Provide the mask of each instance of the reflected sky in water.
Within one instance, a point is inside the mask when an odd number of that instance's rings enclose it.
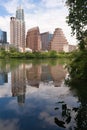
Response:
[[[14,67],[11,63],[8,63],[0,62],[0,71],[1,69],[0,76],[0,130],[37,130],[67,130],[74,130],[77,124],[76,123],[76,119],[75,119],[78,112],[79,106],[80,108],[81,103],[79,100],[75,90],[72,90],[64,84],[64,80],[66,76],[67,72],[64,68],[64,65],[63,65],[58,62],[54,65],[53,65],[48,62],[45,63],[41,62],[42,63],[26,62],[16,63]],[[4,63],[4,68],[3,66]]]

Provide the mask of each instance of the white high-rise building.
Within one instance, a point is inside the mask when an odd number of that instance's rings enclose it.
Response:
[[[25,50],[25,26],[24,15],[24,11],[20,6],[18,9],[17,7],[16,13],[16,17],[11,17],[10,20],[10,43],[17,47],[20,51],[20,48],[22,52],[23,51]]]

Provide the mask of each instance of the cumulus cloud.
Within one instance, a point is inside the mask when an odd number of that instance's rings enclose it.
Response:
[[[11,0],[10,2],[10,0],[6,2],[4,1],[0,4],[6,9],[8,13],[13,14],[14,14],[16,8],[18,4],[18,0]]]
[[[46,1],[48,0],[42,0],[43,4],[48,8],[63,7],[63,1],[61,0],[52,0]]]

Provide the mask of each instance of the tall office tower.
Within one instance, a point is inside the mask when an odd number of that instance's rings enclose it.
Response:
[[[0,29],[0,42],[2,45],[7,43],[7,32],[3,31]]]
[[[53,36],[50,42],[49,47],[50,50],[54,50],[58,52],[59,52],[63,51],[64,45],[68,45],[68,43],[63,33],[62,29],[58,28],[56,28],[54,32]]]
[[[20,20],[24,21],[24,11],[21,6],[17,8],[16,13],[16,18]]]
[[[10,20],[10,42],[13,44],[20,50],[21,47],[22,50],[20,51],[24,51],[25,49],[25,25],[24,16],[24,12],[22,8],[20,6],[18,9],[17,7],[16,16],[17,17],[11,17]]]
[[[40,51],[41,49],[41,38],[40,34],[39,29],[38,27],[34,27],[34,28],[28,30],[26,40],[26,47],[32,49],[32,51]]]
[[[48,50],[49,44],[50,41],[53,35],[53,34],[48,33],[50,32],[44,32],[46,33],[41,33],[41,37],[42,45],[42,50]]]

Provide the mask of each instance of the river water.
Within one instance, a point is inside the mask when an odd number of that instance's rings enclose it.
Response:
[[[67,71],[65,68],[66,60],[28,60],[30,61],[23,60],[25,61],[17,60],[5,61],[1,60],[0,63],[0,130],[87,130],[87,86],[83,85],[77,87],[73,87],[65,85],[65,82],[64,82],[67,77]]]

